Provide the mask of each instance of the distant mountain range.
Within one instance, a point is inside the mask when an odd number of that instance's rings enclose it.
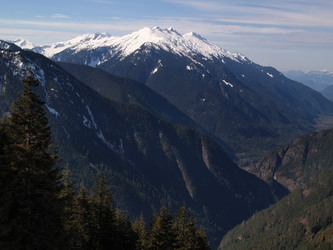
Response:
[[[112,194],[117,206],[128,211],[132,219],[143,213],[147,218],[164,203],[170,204],[174,209],[185,203],[191,209],[206,229],[213,246],[217,244],[223,234],[255,212],[266,207],[289,192],[276,183],[270,186],[258,178],[238,168],[216,142],[206,135],[181,125],[174,125],[147,111],[137,104],[115,102],[99,94],[78,80],[54,62],[37,53],[21,50],[14,46],[1,42],[1,48],[11,48],[0,50],[0,115],[6,113],[22,87],[22,79],[29,68],[42,84],[36,90],[46,102],[45,106],[54,137],[55,144],[59,146],[59,153],[62,160],[61,164],[69,167],[76,183],[84,183],[89,186],[98,172],[103,172],[111,186]],[[117,77],[109,76],[108,83],[117,86],[123,81],[129,90],[137,83]],[[165,112],[179,119],[189,119],[180,114],[164,101],[163,107],[171,107]]]
[[[261,66],[256,64],[243,55],[229,52],[215,45],[196,33],[180,34],[171,28],[167,29],[156,28],[146,28],[122,37],[113,37],[106,33],[97,33],[80,36],[69,41],[34,47],[32,50],[43,54],[56,61],[94,66],[115,75],[132,79],[143,83],[156,93],[162,96],[206,131],[211,134],[230,147],[230,156],[235,155],[234,159],[244,166],[248,165],[270,150],[289,141],[294,137],[315,130],[319,117],[332,116],[333,104],[321,95],[300,83],[288,79],[274,68]]]
[[[332,85],[333,85],[333,72],[327,71],[328,70],[324,70],[322,71],[311,71],[307,72],[301,71],[291,71],[283,72],[287,77],[294,80],[302,83],[320,92],[324,90],[326,88]]]
[[[328,99],[332,101],[333,101],[333,85],[331,85],[327,87],[320,92],[320,93]]]

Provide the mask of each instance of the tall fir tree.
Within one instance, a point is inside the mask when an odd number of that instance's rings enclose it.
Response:
[[[6,158],[5,151],[5,147],[8,142],[6,134],[4,130],[4,124],[0,123],[0,167],[1,165],[0,171],[4,171],[5,170]],[[1,183],[0,184],[3,184],[3,180]],[[4,177],[2,176],[0,176],[0,177]]]
[[[148,237],[148,233],[146,227],[145,221],[144,220],[144,216],[141,214],[139,218],[140,219],[138,219],[132,223],[132,227],[134,231],[136,234],[136,249],[142,250],[144,249],[148,249],[149,240]]]
[[[8,138],[4,130],[4,126],[2,122],[0,125],[0,191],[1,189],[0,196],[0,249],[10,248],[11,243],[7,240],[4,240],[10,235],[10,224],[11,220],[8,217],[13,200],[11,199],[12,195],[12,191],[10,187],[11,181],[15,177],[15,173],[9,168],[8,163],[8,158],[6,154],[6,148],[8,144]]]
[[[135,249],[137,237],[132,227],[132,224],[128,215],[125,215],[121,213],[117,208],[116,210],[115,215],[115,223],[116,227],[115,236],[115,241],[113,241],[112,249],[118,250],[127,249]]]
[[[8,137],[5,132],[5,128],[3,123],[0,123],[0,189],[2,193],[8,191],[7,188],[9,181],[11,178],[11,172],[8,166],[8,158],[6,154],[6,148],[8,144]],[[3,197],[1,194],[0,198]],[[2,205],[4,201],[1,202]]]
[[[111,249],[135,249],[136,235],[132,228],[132,224],[127,216],[123,216],[120,211],[113,208],[112,201],[110,194],[110,188],[106,183],[104,176],[100,176],[97,180],[96,186],[91,195],[89,194],[82,184],[78,194],[74,196],[73,209],[69,217],[65,223],[67,231],[69,236],[68,240],[70,244],[70,249],[94,249],[98,250]]]
[[[62,222],[64,227],[65,241],[68,242],[68,247],[70,248],[73,244],[73,240],[75,237],[76,232],[73,226],[73,219],[75,218],[74,214],[76,210],[74,202],[76,193],[75,191],[75,187],[70,176],[70,171],[67,166],[62,172],[62,185],[63,185],[59,196],[64,206],[62,214]]]
[[[155,214],[152,219],[150,224],[149,237],[149,245],[148,249],[175,249],[177,245],[176,236],[176,229],[173,222],[173,216],[169,208],[162,206],[160,210],[159,214]]]
[[[79,192],[74,199],[74,212],[70,220],[69,229],[71,233],[70,244],[70,249],[80,249],[84,250],[93,249],[92,246],[93,223],[91,211],[91,200],[87,192],[87,191],[83,185],[81,185]]]
[[[3,130],[7,141],[3,148],[5,156],[5,162],[2,167],[6,169],[6,173],[10,175],[11,179],[6,182],[6,192],[5,203],[1,204],[2,219],[0,228],[1,244],[1,249],[59,249],[63,248],[63,230],[61,220],[62,203],[59,199],[59,192],[61,187],[59,171],[53,167],[58,159],[55,149],[52,146],[52,137],[46,114],[43,108],[44,102],[40,100],[38,95],[31,90],[39,85],[39,81],[34,78],[30,71],[28,75],[23,81],[23,92],[17,99],[12,106],[9,115],[3,121]]]
[[[96,187],[93,191],[92,200],[92,208],[94,228],[93,229],[93,235],[94,249],[99,250],[105,249],[109,249],[113,245],[116,240],[115,215],[115,210],[113,207],[110,192],[110,188],[107,184],[104,176],[99,174],[97,181]]]
[[[177,212],[175,219],[175,225],[177,233],[177,249],[181,249],[184,250],[188,249],[199,250],[204,250],[209,249],[209,243],[205,234],[202,229],[197,229],[196,222],[194,218],[188,210],[184,204]]]

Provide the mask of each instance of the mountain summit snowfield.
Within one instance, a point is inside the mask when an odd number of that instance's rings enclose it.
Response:
[[[151,28],[145,27],[145,28],[127,35],[119,37],[113,36],[107,33],[90,33],[82,35],[68,41],[55,43],[33,47],[30,42],[19,39],[12,42],[24,49],[31,49],[50,58],[54,57],[58,53],[68,49],[76,51],[96,49],[104,47],[108,47],[108,52],[111,56],[120,51],[119,58],[123,58],[131,54],[137,50],[143,45],[150,45],[163,50],[187,57],[191,57],[195,54],[199,54],[210,59],[213,57],[222,58],[227,57],[236,61],[247,60],[246,57],[238,53],[233,53],[223,49],[204,38],[196,33],[192,32],[182,35],[172,28],[164,29],[157,27]],[[102,63],[108,59],[107,57],[87,63],[92,66],[95,66]]]

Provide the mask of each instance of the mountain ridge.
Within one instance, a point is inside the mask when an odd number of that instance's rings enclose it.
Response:
[[[284,72],[285,75],[291,79],[295,80],[304,84],[312,88],[317,91],[321,92],[326,88],[331,85],[333,85],[333,72],[331,72],[327,70],[321,70],[319,71],[310,71],[306,72],[302,71],[288,71]]]
[[[255,150],[273,148],[289,141],[292,137],[314,130],[315,120],[320,113],[332,113],[332,104],[318,93],[303,85],[285,78],[281,73],[270,67],[263,67],[250,61],[238,62],[225,57],[223,62],[217,58],[206,60],[197,55],[195,63],[189,59],[177,56],[154,48],[150,46],[144,46],[137,51],[123,60],[112,59],[98,66],[108,72],[144,82],[156,92],[163,96],[207,130],[211,132],[231,146],[239,155],[252,150],[254,155],[258,154]],[[260,141],[267,143],[254,148],[252,144],[256,144]],[[235,141],[243,141],[242,145],[236,145]]]
[[[194,32],[190,32],[182,35],[172,28],[164,29],[157,26],[153,28],[146,27],[137,31],[131,33],[127,35],[118,37],[109,35],[108,33],[89,33],[76,37],[65,42],[58,42],[50,44],[36,46],[33,48],[30,46],[24,46],[19,40],[15,41],[18,46],[23,45],[22,49],[31,49],[36,52],[56,60],[57,56],[56,55],[62,51],[69,49],[73,50],[92,49],[103,47],[107,47],[109,53],[112,53],[115,47],[119,50],[123,51],[119,57],[120,59],[132,53],[145,44],[154,44],[165,50],[185,56],[190,56],[193,52],[209,57],[213,56],[218,57],[226,57],[231,58],[234,60],[249,60],[247,58],[239,53],[232,53],[213,44],[200,35]],[[102,63],[103,59],[99,61],[93,61],[85,63],[91,66],[95,66]]]
[[[162,96],[206,130],[230,146],[235,153],[239,163],[244,166],[250,164],[270,150],[286,143],[296,136],[315,130],[319,117],[326,116],[333,116],[333,104],[321,95],[307,87],[285,77],[282,73],[271,67],[266,67],[256,64],[241,54],[229,52],[211,43],[202,37],[194,33],[183,36],[173,29],[163,29],[157,27],[143,29],[124,36],[115,38],[96,35],[91,35],[87,43],[80,43],[71,47],[59,47],[60,51],[50,58],[55,61],[96,66],[112,74],[142,82],[158,94]],[[95,38],[93,45],[88,42]]]
[[[52,61],[39,54],[29,51],[20,51],[0,50],[0,114],[6,113],[20,91],[26,70],[30,69],[41,83],[36,90],[46,102],[45,108],[54,137],[56,145],[60,145],[59,155],[72,171],[76,183],[84,183],[88,185],[99,171],[103,172],[111,186],[112,195],[118,208],[126,209],[132,218],[137,218],[142,212],[148,219],[153,211],[157,211],[163,201],[167,202],[175,208],[185,202],[207,229],[211,242],[215,245],[222,234],[257,210],[267,207],[277,198],[265,182],[237,167],[217,143],[207,136],[185,126],[175,125],[158,118],[137,105],[113,102],[103,97],[79,81]],[[280,197],[288,193],[283,189],[278,195]]]
[[[320,93],[328,99],[332,101],[333,101],[333,85],[329,85],[329,86],[323,89]]]

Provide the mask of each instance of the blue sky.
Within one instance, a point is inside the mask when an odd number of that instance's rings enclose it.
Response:
[[[27,39],[38,45],[59,41],[67,40],[84,33],[99,32],[107,32],[115,36],[124,35],[142,28],[158,26],[165,28],[172,27],[181,33],[197,32],[212,42],[229,51],[242,53],[255,62],[264,65],[275,67],[279,70],[321,70],[325,69],[333,71],[333,0],[327,0],[218,0],[143,0],[139,1],[129,0],[58,0],[54,1],[40,0],[27,1],[23,0],[13,0],[3,3],[0,12],[0,39],[14,39],[20,37]]]

